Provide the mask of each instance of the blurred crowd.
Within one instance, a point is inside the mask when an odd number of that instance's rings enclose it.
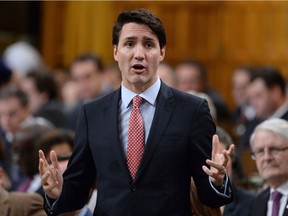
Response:
[[[7,47],[0,58],[0,172],[1,186],[8,191],[35,193],[44,196],[38,172],[38,150],[42,149],[49,160],[49,151],[55,149],[59,161],[63,162],[63,172],[73,149],[73,138],[77,125],[78,114],[83,104],[100,97],[120,87],[121,83],[121,73],[118,68],[117,64],[104,65],[101,59],[101,55],[96,53],[84,53],[74,58],[68,69],[60,68],[54,69],[45,64],[39,51],[26,42],[20,41]],[[195,60],[188,59],[173,66],[167,62],[161,63],[158,70],[159,76],[163,82],[174,88],[205,98],[208,102],[211,113],[216,125],[223,127],[233,139],[225,143],[236,145],[235,156],[231,163],[231,175],[236,186],[248,190],[253,193],[257,193],[261,191],[265,182],[257,172],[248,172],[255,163],[252,159],[246,160],[245,155],[250,154],[250,138],[255,128],[262,122],[268,119],[275,118],[288,119],[287,81],[276,67],[247,65],[241,66],[232,71],[231,90],[235,106],[234,110],[230,110],[223,95],[209,85],[208,80],[210,71],[206,70],[205,65]],[[93,211],[96,199],[92,198],[93,204],[88,199],[86,207],[69,215],[78,215],[80,211]],[[97,191],[96,186],[90,196],[96,196]]]

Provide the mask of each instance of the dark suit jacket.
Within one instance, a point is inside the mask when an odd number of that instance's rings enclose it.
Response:
[[[233,198],[231,194],[230,198],[221,196],[213,190],[207,176],[202,169],[206,159],[211,157],[212,142],[212,136],[215,132],[215,126],[210,115],[207,102],[203,99],[170,88],[162,83],[157,99],[156,110],[142,160],[134,180],[131,179],[121,141],[119,137],[119,102],[121,95],[119,89],[95,101],[84,105],[80,117],[75,138],[75,148],[64,176],[64,184],[62,194],[55,204],[52,210],[46,206],[47,213],[51,215],[61,212],[81,208],[85,203],[96,176],[97,176],[97,201],[94,215],[107,216],[181,216],[191,216],[190,195],[190,180],[192,175],[195,182],[200,200],[211,207],[217,207],[228,203]]]
[[[45,216],[46,214],[43,208],[43,200],[41,196],[37,194],[31,194],[16,192],[11,192],[9,193],[2,188],[0,188],[0,215],[3,216]]]
[[[270,188],[267,188],[267,189],[261,192],[257,197],[254,203],[253,208],[252,215],[255,216],[266,216],[267,214],[267,204],[269,199],[270,193]],[[288,216],[288,211],[287,207],[286,207],[284,211],[283,216]],[[285,205],[287,206],[288,203]]]
[[[252,214],[252,209],[255,197],[255,195],[238,187],[234,185],[233,186],[233,194],[234,200],[230,204],[226,205],[224,209],[223,216],[255,216],[253,215]]]

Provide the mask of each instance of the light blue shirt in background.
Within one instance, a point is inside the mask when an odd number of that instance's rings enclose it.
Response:
[[[132,99],[136,96],[138,95],[145,99],[140,108],[140,110],[143,119],[145,132],[145,144],[146,144],[149,134],[154,115],[156,107],[156,99],[160,89],[161,83],[161,82],[158,76],[157,81],[150,87],[146,90],[140,94],[136,94],[136,93],[126,88],[123,84],[122,82],[121,87],[121,98],[119,106],[120,106],[119,112],[120,124],[120,138],[122,142],[125,155],[127,155],[128,139],[128,132],[130,115],[132,108]]]

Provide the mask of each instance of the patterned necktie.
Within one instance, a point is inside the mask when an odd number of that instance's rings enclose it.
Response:
[[[130,173],[133,179],[134,179],[139,165],[144,151],[144,143],[145,139],[144,134],[144,126],[142,117],[140,111],[140,107],[143,102],[143,98],[139,96],[135,96],[133,99],[133,105],[132,110],[130,116],[128,134],[128,141],[127,158],[127,162]]]
[[[278,216],[279,214],[280,202],[280,198],[281,200],[282,194],[280,192],[276,191],[275,190],[272,194],[273,205],[272,208],[272,216]]]

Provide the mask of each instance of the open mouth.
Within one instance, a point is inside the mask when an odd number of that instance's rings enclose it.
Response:
[[[146,68],[142,65],[140,64],[136,64],[131,67],[136,70],[142,70]]]

